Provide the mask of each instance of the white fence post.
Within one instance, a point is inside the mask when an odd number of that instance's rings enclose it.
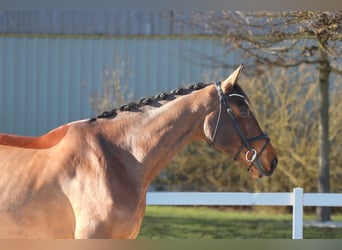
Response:
[[[292,205],[293,207],[293,217],[292,234],[292,238],[295,239],[302,239],[303,237],[303,200],[304,202],[303,188],[294,188],[293,191]]]

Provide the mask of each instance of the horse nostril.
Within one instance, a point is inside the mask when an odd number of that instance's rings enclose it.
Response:
[[[277,166],[278,161],[277,158],[274,158],[271,162],[271,170],[273,171]]]

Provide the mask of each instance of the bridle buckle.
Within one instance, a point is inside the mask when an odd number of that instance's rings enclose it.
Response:
[[[255,160],[257,156],[257,151],[254,149],[250,149],[246,152],[245,157],[246,161],[250,163],[253,163]]]

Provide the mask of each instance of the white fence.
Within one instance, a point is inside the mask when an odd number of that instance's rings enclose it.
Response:
[[[292,239],[303,239],[303,206],[317,206],[342,207],[342,194],[328,193],[304,193],[302,188],[294,188],[292,192],[262,193],[225,192],[147,192],[147,205],[182,205],[227,206],[234,206],[238,205],[249,206],[259,205],[268,206],[293,206]]]

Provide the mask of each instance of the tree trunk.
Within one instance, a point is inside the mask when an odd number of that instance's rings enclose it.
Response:
[[[325,51],[321,50],[321,59],[320,63],[318,67],[319,71],[319,124],[319,165],[318,188],[318,192],[323,193],[330,193],[329,172],[329,154],[330,150],[329,133],[329,84],[330,66],[329,62],[328,57]],[[316,207],[316,221],[326,221],[330,220],[331,208],[329,207]]]

